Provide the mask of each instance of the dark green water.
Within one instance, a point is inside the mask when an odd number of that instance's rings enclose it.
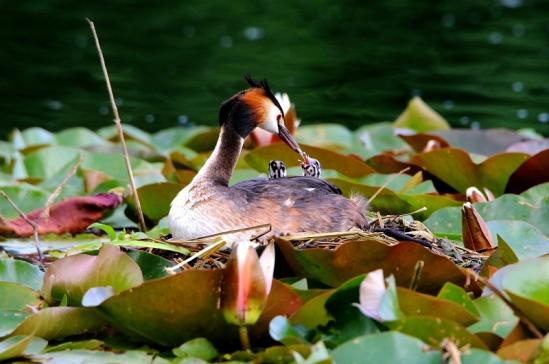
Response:
[[[344,1],[249,1],[245,2],[207,1],[7,1],[0,1],[0,58],[1,62],[0,87],[1,135],[16,127],[40,126],[55,130],[77,125],[95,128],[111,123],[110,108],[95,48],[85,18],[95,20],[123,121],[152,131],[181,124],[215,124],[218,104],[244,86],[241,75],[248,72],[255,76],[268,78],[275,90],[288,92],[304,123],[337,122],[353,127],[372,122],[395,119],[412,95],[419,94],[454,125],[469,127],[531,127],[549,135],[549,1],[519,0],[477,1],[377,1],[372,3]]]

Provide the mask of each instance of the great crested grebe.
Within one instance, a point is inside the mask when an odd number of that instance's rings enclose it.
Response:
[[[277,135],[292,149],[303,157],[304,153],[284,125],[284,115],[279,103],[265,80],[259,83],[246,76],[250,88],[236,94],[221,105],[219,112],[220,134],[215,148],[205,164],[190,183],[180,191],[172,202],[169,214],[169,227],[174,238],[186,240],[237,229],[265,224],[271,224],[271,235],[302,232],[324,232],[348,230],[353,227],[365,228],[369,225],[364,213],[366,205],[365,200],[358,196],[348,199],[343,196],[338,188],[319,178],[300,176],[274,179],[256,178],[228,186],[229,180],[233,172],[243,146],[244,140],[254,128],[258,127]]]

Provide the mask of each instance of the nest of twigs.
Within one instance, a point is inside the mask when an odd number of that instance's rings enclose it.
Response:
[[[288,240],[298,249],[309,249],[316,248],[334,250],[345,242],[364,239],[375,240],[387,245],[395,245],[402,241],[407,241],[419,244],[436,254],[447,257],[458,266],[471,269],[478,273],[485,262],[487,256],[454,244],[447,239],[439,238],[432,234],[424,224],[418,221],[406,219],[399,215],[392,215],[382,216],[378,214],[376,218],[372,219],[369,228],[365,230],[355,229],[343,232],[319,233],[302,233],[283,236],[281,238]],[[178,242],[178,244],[185,246],[196,258],[182,265],[181,269],[216,269],[224,267],[230,255],[230,250],[222,245],[217,249],[208,250],[223,234],[218,234],[216,239],[199,239],[195,242]],[[161,255],[177,263],[185,262],[188,258],[181,258],[179,254],[159,251],[155,251],[155,254]],[[258,250],[274,238],[258,240]]]

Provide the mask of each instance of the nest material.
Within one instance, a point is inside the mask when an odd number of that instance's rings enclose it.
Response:
[[[479,272],[487,258],[487,256],[452,243],[448,240],[434,236],[424,224],[418,221],[408,221],[401,216],[395,215],[382,216],[378,215],[371,223],[368,230],[353,229],[345,232],[319,233],[302,233],[289,235],[281,237],[291,242],[297,249],[308,249],[317,248],[333,250],[345,242],[364,239],[374,240],[387,245],[395,245],[402,241],[410,241],[420,244],[436,254],[447,257],[458,266]],[[182,269],[214,269],[223,268],[229,258],[230,251],[224,250],[218,250],[186,264]],[[208,242],[202,241],[198,243],[187,242],[182,244],[194,254],[198,253],[208,246]],[[177,263],[183,261],[178,254],[159,251],[153,252]]]

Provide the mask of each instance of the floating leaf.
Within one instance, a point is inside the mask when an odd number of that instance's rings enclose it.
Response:
[[[514,131],[500,128],[496,129],[483,129],[479,130],[467,129],[461,129],[439,130],[432,133],[445,139],[451,146],[464,149],[472,153],[489,156],[500,152],[509,151],[508,147],[515,143],[529,139]],[[514,152],[523,152],[519,150],[514,150]]]
[[[24,261],[19,260],[2,258],[0,261],[0,281],[13,282],[26,286],[34,290],[39,290],[42,286],[44,273],[37,267]]]
[[[117,247],[109,244],[104,244],[100,251],[98,256],[92,256],[81,254],[68,257],[55,262],[50,265],[44,279],[43,296],[49,302],[60,301],[64,295],[67,295],[69,305],[77,306],[81,304],[82,298],[89,288],[104,286],[112,286],[115,292],[120,292],[139,285],[143,282],[143,277],[138,265]]]
[[[77,350],[73,350],[50,352],[31,356],[30,359],[37,362],[54,364],[77,363],[109,364],[116,363],[147,364],[170,364],[170,361],[157,356],[155,353],[151,353],[141,350],[129,350],[122,353],[118,353],[106,351],[100,351],[79,349]]]
[[[420,132],[444,129],[449,129],[450,127],[447,121],[439,114],[427,105],[421,98],[416,96],[410,100],[406,108],[394,122],[394,126],[400,128],[408,128]]]
[[[129,250],[126,254],[132,258],[139,266],[143,274],[144,280],[148,280],[153,279],[164,277],[168,275],[166,268],[172,267],[174,264],[169,260],[164,258],[157,255],[151,254],[141,250]]]
[[[468,330],[474,333],[489,332],[497,335],[502,338],[506,338],[518,322],[518,318],[513,313],[512,309],[499,298],[494,295],[490,295],[481,297],[473,301],[480,315],[480,321],[473,324],[468,327]]]
[[[70,233],[74,234],[84,232],[89,225],[103,218],[105,214],[119,205],[121,201],[121,197],[116,194],[100,194],[93,196],[76,196],[68,198],[51,206],[48,218],[40,219],[38,226],[38,233],[42,235],[50,233],[59,234]],[[0,234],[23,237],[31,236],[33,233],[33,227],[29,225],[23,217],[16,219],[0,223]],[[27,214],[27,217],[35,222],[42,214],[42,209],[38,209]]]
[[[436,293],[447,282],[452,282],[463,287],[466,279],[463,272],[447,258],[433,253],[416,243],[402,241],[399,245],[389,246],[374,239],[367,239],[342,243],[335,251],[331,251],[318,248],[301,250],[294,248],[290,242],[279,238],[276,243],[293,271],[302,276],[319,281],[330,286],[334,287],[353,277],[378,269],[383,269],[385,275],[394,275],[399,286],[409,287],[414,273],[417,261],[424,261],[424,266],[418,286],[419,291],[429,293]]]
[[[178,347],[172,350],[173,354],[180,358],[184,358],[188,357],[193,358],[197,358],[201,359],[205,361],[210,361],[218,356],[218,352],[212,344],[211,342],[204,338],[198,338],[187,341]]]
[[[464,193],[468,187],[472,186],[481,187],[485,187],[492,191],[495,195],[501,195],[504,191],[506,185],[511,175],[529,156],[521,153],[502,153],[490,157],[479,164],[474,163],[469,154],[465,151],[461,149],[451,148],[446,148],[439,150],[417,154],[411,159],[411,163],[416,165],[422,168],[453,188],[457,191]]]
[[[353,145],[354,134],[344,126],[339,124],[317,124],[315,125],[305,125],[297,129],[295,136],[296,140],[301,144],[313,145],[330,149],[334,149],[344,150]]]
[[[50,193],[47,191],[38,187],[26,184],[17,184],[13,185],[1,185],[0,190],[5,192],[15,203],[21,210],[25,213],[40,207],[43,207]],[[0,210],[4,218],[15,218],[20,217],[18,213],[5,198],[0,198]],[[4,234],[1,231],[0,234]],[[2,225],[1,220],[0,225]]]
[[[183,187],[182,185],[168,182],[161,183],[155,183],[146,185],[138,188],[138,193],[144,215],[151,221],[153,225],[156,225],[160,219],[168,214],[169,212],[171,202]],[[132,194],[126,200],[133,213],[135,213],[135,202]]]
[[[304,152],[320,161],[323,169],[332,169],[350,177],[361,177],[374,172],[374,170],[357,157],[342,154],[326,149],[305,145],[301,145]],[[298,161],[299,155],[282,143],[275,144],[255,149],[247,154],[245,160],[249,165],[259,171],[263,172],[267,171],[269,161],[274,159],[283,161],[288,167],[295,166],[299,166]]]
[[[502,359],[493,353],[475,348],[467,349],[464,353],[461,353],[461,359],[463,364],[476,364],[480,363],[485,364],[519,364],[514,361],[510,361]]]
[[[444,339],[449,338],[459,347],[466,345],[470,345],[475,348],[488,349],[479,337],[469,332],[462,326],[454,321],[444,318],[432,316],[409,316],[390,327],[393,329],[418,338],[430,345],[437,346],[441,344]]]
[[[0,341],[0,361],[4,361],[10,359],[16,358],[25,355],[39,354],[47,345],[47,341],[43,339],[30,336],[14,336]]]
[[[101,329],[105,326],[105,321],[94,309],[74,307],[49,307],[41,310],[29,316],[19,324],[11,335],[35,335],[48,340],[53,339],[59,339],[69,336],[95,332]]]
[[[355,131],[355,145],[359,145],[359,148],[354,148],[355,152],[366,158],[371,157],[385,151],[392,151],[396,150],[409,149],[405,142],[404,142],[396,135],[395,130],[391,123],[386,122],[384,123],[379,123],[363,126]],[[381,171],[376,168],[376,170]]]
[[[526,363],[533,359],[538,351],[542,341],[541,339],[529,339],[527,340],[521,340],[507,346],[503,347],[496,352],[498,356],[504,359],[512,360],[516,360],[522,363]]]
[[[539,327],[545,330],[549,330],[549,256],[528,259],[518,263],[506,266],[495,273],[491,280],[498,288],[507,292],[513,303],[535,324]]]
[[[425,345],[422,341],[410,336],[397,332],[385,332],[372,335],[367,335],[356,338],[341,345],[332,351],[332,356],[335,362],[340,363],[396,363],[419,364],[438,364],[442,360],[440,352],[436,351],[425,351]]]
[[[521,193],[529,188],[549,181],[549,149],[545,149],[531,157],[519,166],[509,178],[506,188],[505,187],[506,192],[515,193]]]
[[[29,288],[13,282],[6,282],[0,281],[0,310],[21,311],[26,311],[28,306],[37,306],[40,301],[37,293],[33,291]]]
[[[84,148],[94,146],[101,147],[109,144],[106,140],[101,137],[94,132],[86,128],[80,127],[76,127],[63,130],[55,134],[55,140],[58,145],[80,148]]]

